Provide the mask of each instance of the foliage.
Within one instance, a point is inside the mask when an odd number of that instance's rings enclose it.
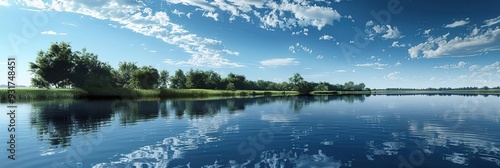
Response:
[[[151,66],[144,66],[132,72],[131,81],[130,83],[133,88],[140,89],[150,89],[157,88],[159,79],[160,77],[157,69],[156,69]]]
[[[231,82],[227,85],[226,90],[230,90],[234,91],[235,90],[235,86],[234,83]]]
[[[54,43],[49,47],[48,51],[38,51],[35,63],[29,62],[29,66],[30,70],[35,76],[33,83],[35,87],[42,87],[49,88],[54,85],[57,88],[64,88],[69,86],[71,84],[67,81],[70,77],[72,69],[74,66],[74,55],[71,49],[70,43],[62,42],[60,43]]]
[[[119,87],[129,88],[133,88],[132,84],[131,86],[132,75],[134,72],[135,71],[139,69],[136,64],[135,62],[120,62],[118,66],[118,70],[114,72],[115,77],[116,81],[116,85]]]
[[[159,82],[160,87],[164,87],[168,86],[169,80],[169,72],[165,70],[161,70],[163,71],[160,71]]]
[[[181,69],[178,69],[175,73],[175,75],[174,76],[170,78],[170,88],[179,89],[185,89],[186,87],[186,77],[184,73]]]

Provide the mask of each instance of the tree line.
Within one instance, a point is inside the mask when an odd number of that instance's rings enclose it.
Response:
[[[117,69],[112,68],[109,64],[98,60],[98,55],[90,52],[87,52],[85,48],[80,51],[72,51],[70,44],[66,42],[52,44],[47,51],[38,51],[36,62],[30,62],[30,71],[35,75],[31,80],[32,86],[42,88],[118,88],[141,89],[169,88],[180,89],[205,89],[228,90],[273,90],[288,91],[295,90],[301,93],[308,93],[312,91],[352,91],[371,90],[366,88],[364,83],[355,84],[354,82],[350,81],[343,84],[331,84],[327,82],[320,82],[318,83],[305,81],[301,75],[297,73],[293,76],[289,78],[288,82],[276,82],[261,80],[254,81],[246,79],[244,75],[230,73],[224,78],[218,73],[212,70],[207,71],[190,69],[187,73],[180,69],[176,70],[174,74],[170,76],[169,72],[165,70],[158,71],[157,69],[151,66],[145,66],[139,67],[133,62],[120,62]]]

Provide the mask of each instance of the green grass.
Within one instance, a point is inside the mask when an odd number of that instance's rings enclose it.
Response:
[[[72,98],[188,98],[211,97],[233,97],[256,96],[272,96],[283,95],[283,91],[271,91],[249,90],[238,90],[234,91],[201,89],[157,89],[153,90],[133,89],[116,88],[110,89],[103,89],[99,88],[91,89],[49,89],[27,88],[15,88],[16,96],[16,100],[24,101],[35,100],[53,99]],[[8,95],[7,89],[0,89],[0,102],[6,102]],[[294,91],[286,91],[284,95],[297,95],[298,93]]]

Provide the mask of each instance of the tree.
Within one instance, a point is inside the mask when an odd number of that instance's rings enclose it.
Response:
[[[163,71],[160,71],[159,83],[160,87],[164,87],[168,86],[169,80],[169,72],[165,70],[161,70]]]
[[[245,76],[241,75],[237,75],[232,73],[229,73],[227,77],[227,82],[235,84],[234,85],[236,90],[237,89],[246,89],[245,84]]]
[[[303,82],[304,80],[299,73],[295,73],[294,76],[289,78],[289,80],[290,84],[294,87],[295,87],[299,86],[297,85]]]
[[[111,66],[98,60],[98,56],[92,53],[87,53],[85,48],[80,51],[75,52],[74,67],[71,72],[70,81],[73,87],[84,88],[107,88],[114,87],[115,85],[113,77],[112,70]]]
[[[321,82],[313,89],[316,91],[327,91],[329,89],[330,85],[328,82]]]
[[[187,74],[186,77],[186,88],[192,89],[196,88],[200,88],[205,89],[207,88],[206,81],[207,81],[207,77],[205,73],[204,72],[200,70],[196,70],[190,69]]]
[[[130,88],[133,87],[131,84],[132,75],[138,68],[135,62],[120,62],[119,65],[118,71],[115,73],[113,73],[117,76],[115,76],[117,84],[116,85],[120,87]]]
[[[42,51],[42,50],[37,53],[37,58],[35,63],[31,62],[29,64],[30,70],[36,77],[32,79],[32,83],[37,84],[37,86],[43,86],[47,88],[54,86],[57,88],[61,88],[66,87],[70,85],[69,80],[74,63],[73,61],[74,57],[71,47],[69,43],[65,42],[57,43],[53,43],[46,52]],[[41,84],[45,82],[45,84]]]
[[[207,77],[205,83],[207,88],[212,89],[222,89],[224,88],[219,88],[219,86],[221,82],[221,76],[217,73],[214,71],[210,70],[205,72],[205,76]]]
[[[154,68],[151,66],[144,66],[136,70],[132,73],[131,80],[130,84],[135,88],[140,89],[150,89],[157,88],[159,79],[159,75],[158,70]]]
[[[234,83],[231,82],[227,85],[226,90],[230,90],[234,91],[235,90],[235,86]]]
[[[297,85],[297,87],[296,91],[297,91],[301,94],[310,94],[314,89],[314,85],[313,87],[312,83],[305,81],[302,82]]]
[[[170,88],[181,89],[185,89],[186,87],[186,77],[184,73],[181,69],[178,69],[175,73],[175,75],[174,76],[170,78]]]

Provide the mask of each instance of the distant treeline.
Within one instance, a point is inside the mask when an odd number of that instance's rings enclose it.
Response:
[[[485,87],[466,87],[454,88],[448,87],[432,88],[432,87],[420,89],[412,88],[386,88],[386,90],[424,90],[435,91],[452,90],[481,90],[496,89],[500,89],[500,86],[490,88],[487,86],[483,86]]]
[[[36,62],[30,62],[30,71],[35,75],[31,80],[32,87],[45,88],[98,88],[102,89],[111,88],[144,89],[169,88],[180,89],[205,89],[228,90],[270,90],[289,91],[294,90],[306,95],[312,91],[352,91],[371,90],[366,88],[364,83],[356,84],[352,81],[341,84],[331,84],[327,82],[320,82],[318,83],[305,81],[298,72],[291,77],[288,82],[276,82],[260,80],[255,81],[247,80],[244,75],[229,73],[224,79],[217,73],[211,70],[206,71],[190,69],[187,73],[180,69],[170,76],[169,72],[165,70],[159,71],[151,66],[146,66],[138,67],[134,62],[119,62],[118,69],[114,69],[107,63],[101,62],[96,54],[87,52],[85,48],[80,51],[72,51],[70,44],[66,42],[52,44],[47,51],[38,51]]]

